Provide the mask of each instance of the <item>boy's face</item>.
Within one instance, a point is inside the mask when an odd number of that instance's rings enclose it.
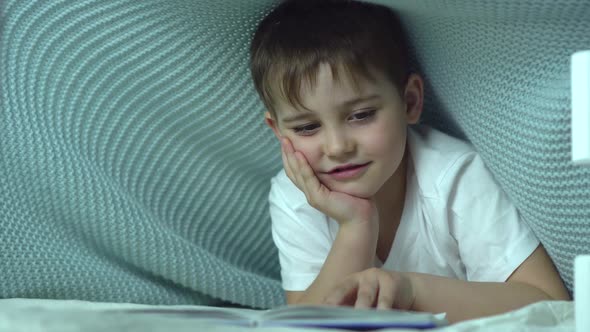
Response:
[[[277,135],[289,138],[295,149],[303,153],[319,180],[330,189],[359,197],[372,198],[390,177],[395,173],[403,160],[406,143],[407,124],[417,122],[421,111],[421,93],[418,108],[414,104],[406,102],[406,93],[402,98],[393,84],[383,75],[373,71],[374,80],[367,80],[359,77],[356,85],[343,74],[338,81],[333,79],[329,65],[321,65],[319,71],[314,89],[304,86],[301,95],[301,102],[308,110],[297,108],[287,102],[279,102],[276,108],[276,120],[266,113],[267,123]]]

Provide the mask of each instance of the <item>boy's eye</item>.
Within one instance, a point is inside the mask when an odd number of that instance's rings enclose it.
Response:
[[[309,135],[314,133],[320,126],[319,124],[307,124],[309,125],[305,125],[293,128],[293,131],[298,134],[301,135]]]
[[[364,111],[353,114],[350,118],[353,121],[358,121],[367,120],[374,116],[376,110],[366,110],[368,111]]]

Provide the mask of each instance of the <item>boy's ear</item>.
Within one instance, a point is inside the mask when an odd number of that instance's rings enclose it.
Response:
[[[414,124],[418,123],[422,112],[423,106],[423,97],[424,93],[423,88],[423,82],[420,76],[416,74],[411,74],[408,79],[406,85],[404,95],[404,99],[406,106],[406,117],[408,124]]]
[[[276,121],[268,111],[266,112],[265,113],[265,122],[267,125],[267,126],[271,128],[278,140],[279,139],[280,140],[282,136],[278,128]]]

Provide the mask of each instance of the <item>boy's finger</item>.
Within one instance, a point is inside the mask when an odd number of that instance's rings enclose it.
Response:
[[[379,290],[379,286],[376,278],[372,278],[370,279],[364,279],[362,283],[359,284],[355,306],[355,308],[369,308],[374,306],[375,301],[377,294]]]
[[[300,184],[301,181],[299,177],[295,167],[293,165],[293,160],[292,156],[285,154],[283,158],[285,171],[289,179],[301,190],[303,190],[302,186]]]
[[[295,152],[292,155],[294,163],[296,164],[297,170],[296,174],[299,187],[305,194],[308,201],[310,201],[311,198],[310,193],[307,187],[307,183],[306,183],[304,174],[302,172],[302,168],[304,167],[303,163],[301,159],[300,153]]]
[[[285,137],[281,137],[281,143],[287,153],[293,153],[294,151],[294,149],[289,139]]]
[[[287,175],[292,181],[294,180],[293,173],[283,144],[281,144],[281,155],[284,168]]]
[[[281,143],[283,154],[283,161],[285,165],[285,170],[288,176],[295,184],[295,185],[301,189],[301,178],[299,172],[299,168],[297,164],[297,161],[294,156],[294,151],[293,147],[290,142],[287,138],[281,138]]]
[[[310,199],[317,202],[322,197],[318,197],[318,185],[319,181],[316,176],[311,167],[305,158],[303,154],[295,152],[295,158],[297,159],[298,165],[299,173],[301,177],[301,184],[304,188]]]
[[[396,284],[394,283],[392,278],[386,276],[379,278],[379,293],[377,301],[377,309],[392,309],[395,298],[396,288]]]
[[[313,170],[305,158],[301,153],[298,153],[298,157],[301,177],[302,178],[301,183],[304,189],[307,199],[311,206],[318,209],[328,209],[328,202],[329,198],[324,187],[323,186]]]
[[[300,165],[300,171],[302,175],[302,178],[305,183],[307,188],[312,191],[317,192],[319,188],[320,184],[319,180],[311,167],[304,156],[298,152],[298,159],[300,162],[299,167]]]
[[[290,170],[290,176],[288,175],[298,188],[304,192],[308,201],[314,205],[320,205],[323,198],[318,194],[322,193],[318,190],[321,188],[321,184],[307,160],[301,152],[295,151],[292,145],[288,139],[284,138],[282,140],[286,157]]]
[[[298,152],[295,151],[288,156],[291,158],[293,170],[294,175],[296,178],[298,186],[302,191],[306,192],[305,183],[301,170],[302,166],[302,164],[300,160],[300,157],[298,157]]]

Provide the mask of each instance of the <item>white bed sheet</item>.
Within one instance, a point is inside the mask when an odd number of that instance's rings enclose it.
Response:
[[[141,308],[153,309],[162,308],[177,310],[191,308],[191,306],[160,306],[133,304],[87,302],[71,300],[16,299],[2,299],[0,303],[0,331],[27,332],[45,331],[56,332],[83,331],[87,332],[110,331],[152,331],[156,332],[173,331],[177,332],[212,331],[235,331],[240,332],[256,330],[267,331],[306,332],[327,331],[329,330],[292,328],[246,328],[242,327],[206,325],[184,316],[162,315],[139,315],[121,311],[107,311],[103,309],[118,309]],[[428,331],[444,332],[487,331],[521,331],[562,332],[575,330],[574,303],[562,301],[546,301],[530,305],[515,311],[500,315],[468,321]],[[398,330],[381,330],[382,331],[411,331],[410,330]]]

